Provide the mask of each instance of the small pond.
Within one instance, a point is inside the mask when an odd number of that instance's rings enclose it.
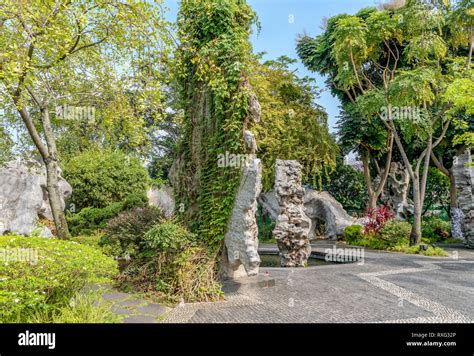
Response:
[[[280,262],[280,256],[277,254],[264,254],[260,253],[260,257],[261,261],[260,267],[281,267]],[[308,267],[322,265],[327,265],[334,264],[334,262],[328,262],[323,259],[318,259],[314,257],[310,257],[308,260]]]

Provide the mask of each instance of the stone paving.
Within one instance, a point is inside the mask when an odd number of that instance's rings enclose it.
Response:
[[[236,289],[225,283],[226,301],[215,303],[197,303],[181,305],[168,312],[162,323],[380,323],[410,323],[414,322],[437,323],[441,322],[472,323],[474,319],[474,251],[459,247],[446,248],[452,257],[440,258],[365,250],[363,263],[332,264],[303,268],[261,268],[259,281],[268,279],[271,283],[251,283],[252,278],[243,283],[254,287]],[[321,242],[312,245],[313,251],[321,253],[327,248],[332,248],[333,243]],[[262,245],[261,249],[275,249],[274,245]],[[351,248],[345,245],[337,245],[338,248]]]
[[[167,312],[171,311],[171,308],[158,304],[153,303],[130,294],[121,292],[114,289],[109,285],[92,285],[87,287],[83,290],[86,291],[91,290],[100,292],[102,301],[108,302],[111,306],[111,311],[120,316],[123,323],[157,323],[163,320]]]

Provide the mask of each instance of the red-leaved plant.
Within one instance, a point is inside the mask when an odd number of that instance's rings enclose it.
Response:
[[[364,229],[364,234],[378,234],[385,225],[389,220],[394,218],[394,215],[390,208],[382,204],[380,207],[373,209],[367,209],[366,215],[369,219],[367,223],[365,224]]]

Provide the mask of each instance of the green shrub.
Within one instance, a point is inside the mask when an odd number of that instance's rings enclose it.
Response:
[[[128,210],[139,207],[142,208],[148,206],[148,198],[146,194],[147,193],[135,193],[127,196],[125,198],[123,202],[123,210]]]
[[[366,185],[363,173],[350,166],[343,163],[344,155],[339,155],[337,158],[337,163],[334,170],[333,169],[329,175],[323,175],[323,185],[322,190],[328,192],[339,202],[343,205],[344,209],[350,212],[363,212],[367,204],[367,197],[368,197]]]
[[[88,150],[74,157],[67,162],[63,169],[63,175],[73,188],[71,201],[77,211],[87,207],[104,208],[109,206],[114,203],[121,202],[128,196],[132,194],[145,195],[150,183],[150,179],[147,171],[138,159],[129,156],[119,151],[110,152],[108,151]]]
[[[71,241],[90,246],[97,248],[99,248],[99,242],[101,238],[101,234],[96,234],[92,235],[82,235],[74,237]]]
[[[269,243],[276,243],[276,240],[274,239],[273,232],[276,223],[271,218],[268,213],[264,212],[264,208],[260,206],[258,207],[256,217],[258,229],[258,240],[262,242]]]
[[[104,230],[104,235],[99,242],[102,247],[108,246],[109,252],[118,253],[113,256],[125,256],[126,253],[131,257],[135,256],[144,240],[144,235],[154,224],[158,222],[162,215],[159,209],[152,207],[147,207],[143,208],[137,208],[120,213],[118,216],[110,220]]]
[[[405,243],[409,243],[409,238],[412,228],[411,224],[405,221],[400,221],[390,220],[386,224],[381,230],[377,236],[379,239],[383,240],[387,247],[390,247],[398,244]]]
[[[9,255],[21,251],[27,257],[26,252],[29,252],[29,261],[24,259],[12,261],[3,258],[0,262],[0,322],[25,322],[34,312],[48,312],[56,308],[67,304],[72,297],[87,283],[101,283],[110,281],[110,278],[117,274],[117,262],[106,256],[99,249],[69,241],[32,237],[10,236],[0,236],[0,251]]]
[[[175,302],[183,299],[188,302],[211,301],[220,299],[222,295],[221,287],[216,280],[216,258],[208,253],[207,249],[197,245],[195,235],[190,233],[183,227],[173,222],[167,221],[154,225],[145,235],[138,258],[134,259],[118,278],[123,288],[129,288],[150,293],[161,300]]]
[[[344,231],[344,236],[347,242],[353,245],[365,247],[372,249],[385,250],[410,254],[419,254],[427,256],[448,256],[447,252],[441,248],[430,246],[425,250],[421,249],[420,245],[413,246],[409,246],[409,238],[412,227],[410,223],[402,221],[389,220],[377,235],[373,234],[362,234],[362,226],[354,225],[346,227]]]
[[[344,230],[344,238],[349,244],[356,242],[356,241],[361,239],[363,234],[362,231],[363,227],[360,225],[350,225],[352,226],[347,226]]]
[[[378,234],[369,233],[364,235],[362,226],[356,225],[348,226],[344,231],[344,235],[347,242],[352,245],[361,246],[373,249],[379,249],[386,250],[393,246],[402,244],[408,246],[408,238],[411,230],[411,226],[409,223],[402,221],[389,220],[379,232]]]
[[[70,231],[73,236],[81,235],[93,235],[99,230],[105,228],[109,220],[117,216],[118,214],[127,209],[131,209],[135,207],[144,207],[147,203],[147,197],[143,195],[134,194],[129,196],[122,202],[114,203],[104,208],[94,208],[90,207],[82,209],[80,212],[73,214],[71,213],[67,214],[67,218]]]
[[[181,250],[193,244],[195,240],[195,236],[183,227],[175,223],[166,221],[155,225],[144,235],[144,250],[165,252],[166,251],[174,251]]]
[[[433,242],[440,241],[447,238],[451,235],[451,223],[440,218],[436,217],[431,217],[423,219],[422,224],[422,236],[433,241]]]
[[[390,251],[401,252],[409,254],[418,254],[428,256],[433,256],[446,257],[450,255],[443,249],[438,247],[428,246],[426,250],[421,249],[421,245],[411,246],[410,247],[407,243],[402,245],[397,245],[390,248]]]
[[[156,252],[154,256],[148,258],[133,261],[118,278],[118,280],[123,288],[132,288],[136,290],[149,293],[154,297],[162,301],[176,303],[182,299],[187,302],[215,301],[222,298],[222,292],[221,287],[216,278],[216,258],[209,255],[206,248],[196,247],[189,247],[179,251]]]

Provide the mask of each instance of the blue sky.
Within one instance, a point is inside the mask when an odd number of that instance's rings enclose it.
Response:
[[[354,14],[362,8],[369,6],[376,6],[379,1],[375,0],[246,0],[258,15],[261,25],[261,32],[253,34],[251,39],[255,53],[266,52],[265,60],[274,59],[283,55],[298,59],[295,48],[297,34],[305,33],[314,36],[321,33],[321,27],[324,17],[330,17],[342,13]],[[337,119],[339,102],[332,96],[328,90],[324,90],[317,102],[325,108],[329,117],[329,126],[332,132]],[[320,89],[325,89],[324,78],[307,70],[299,61],[296,66],[300,75],[307,75],[315,78]],[[179,6],[179,0],[164,0],[165,5],[169,8],[168,18],[173,22],[176,18]]]

